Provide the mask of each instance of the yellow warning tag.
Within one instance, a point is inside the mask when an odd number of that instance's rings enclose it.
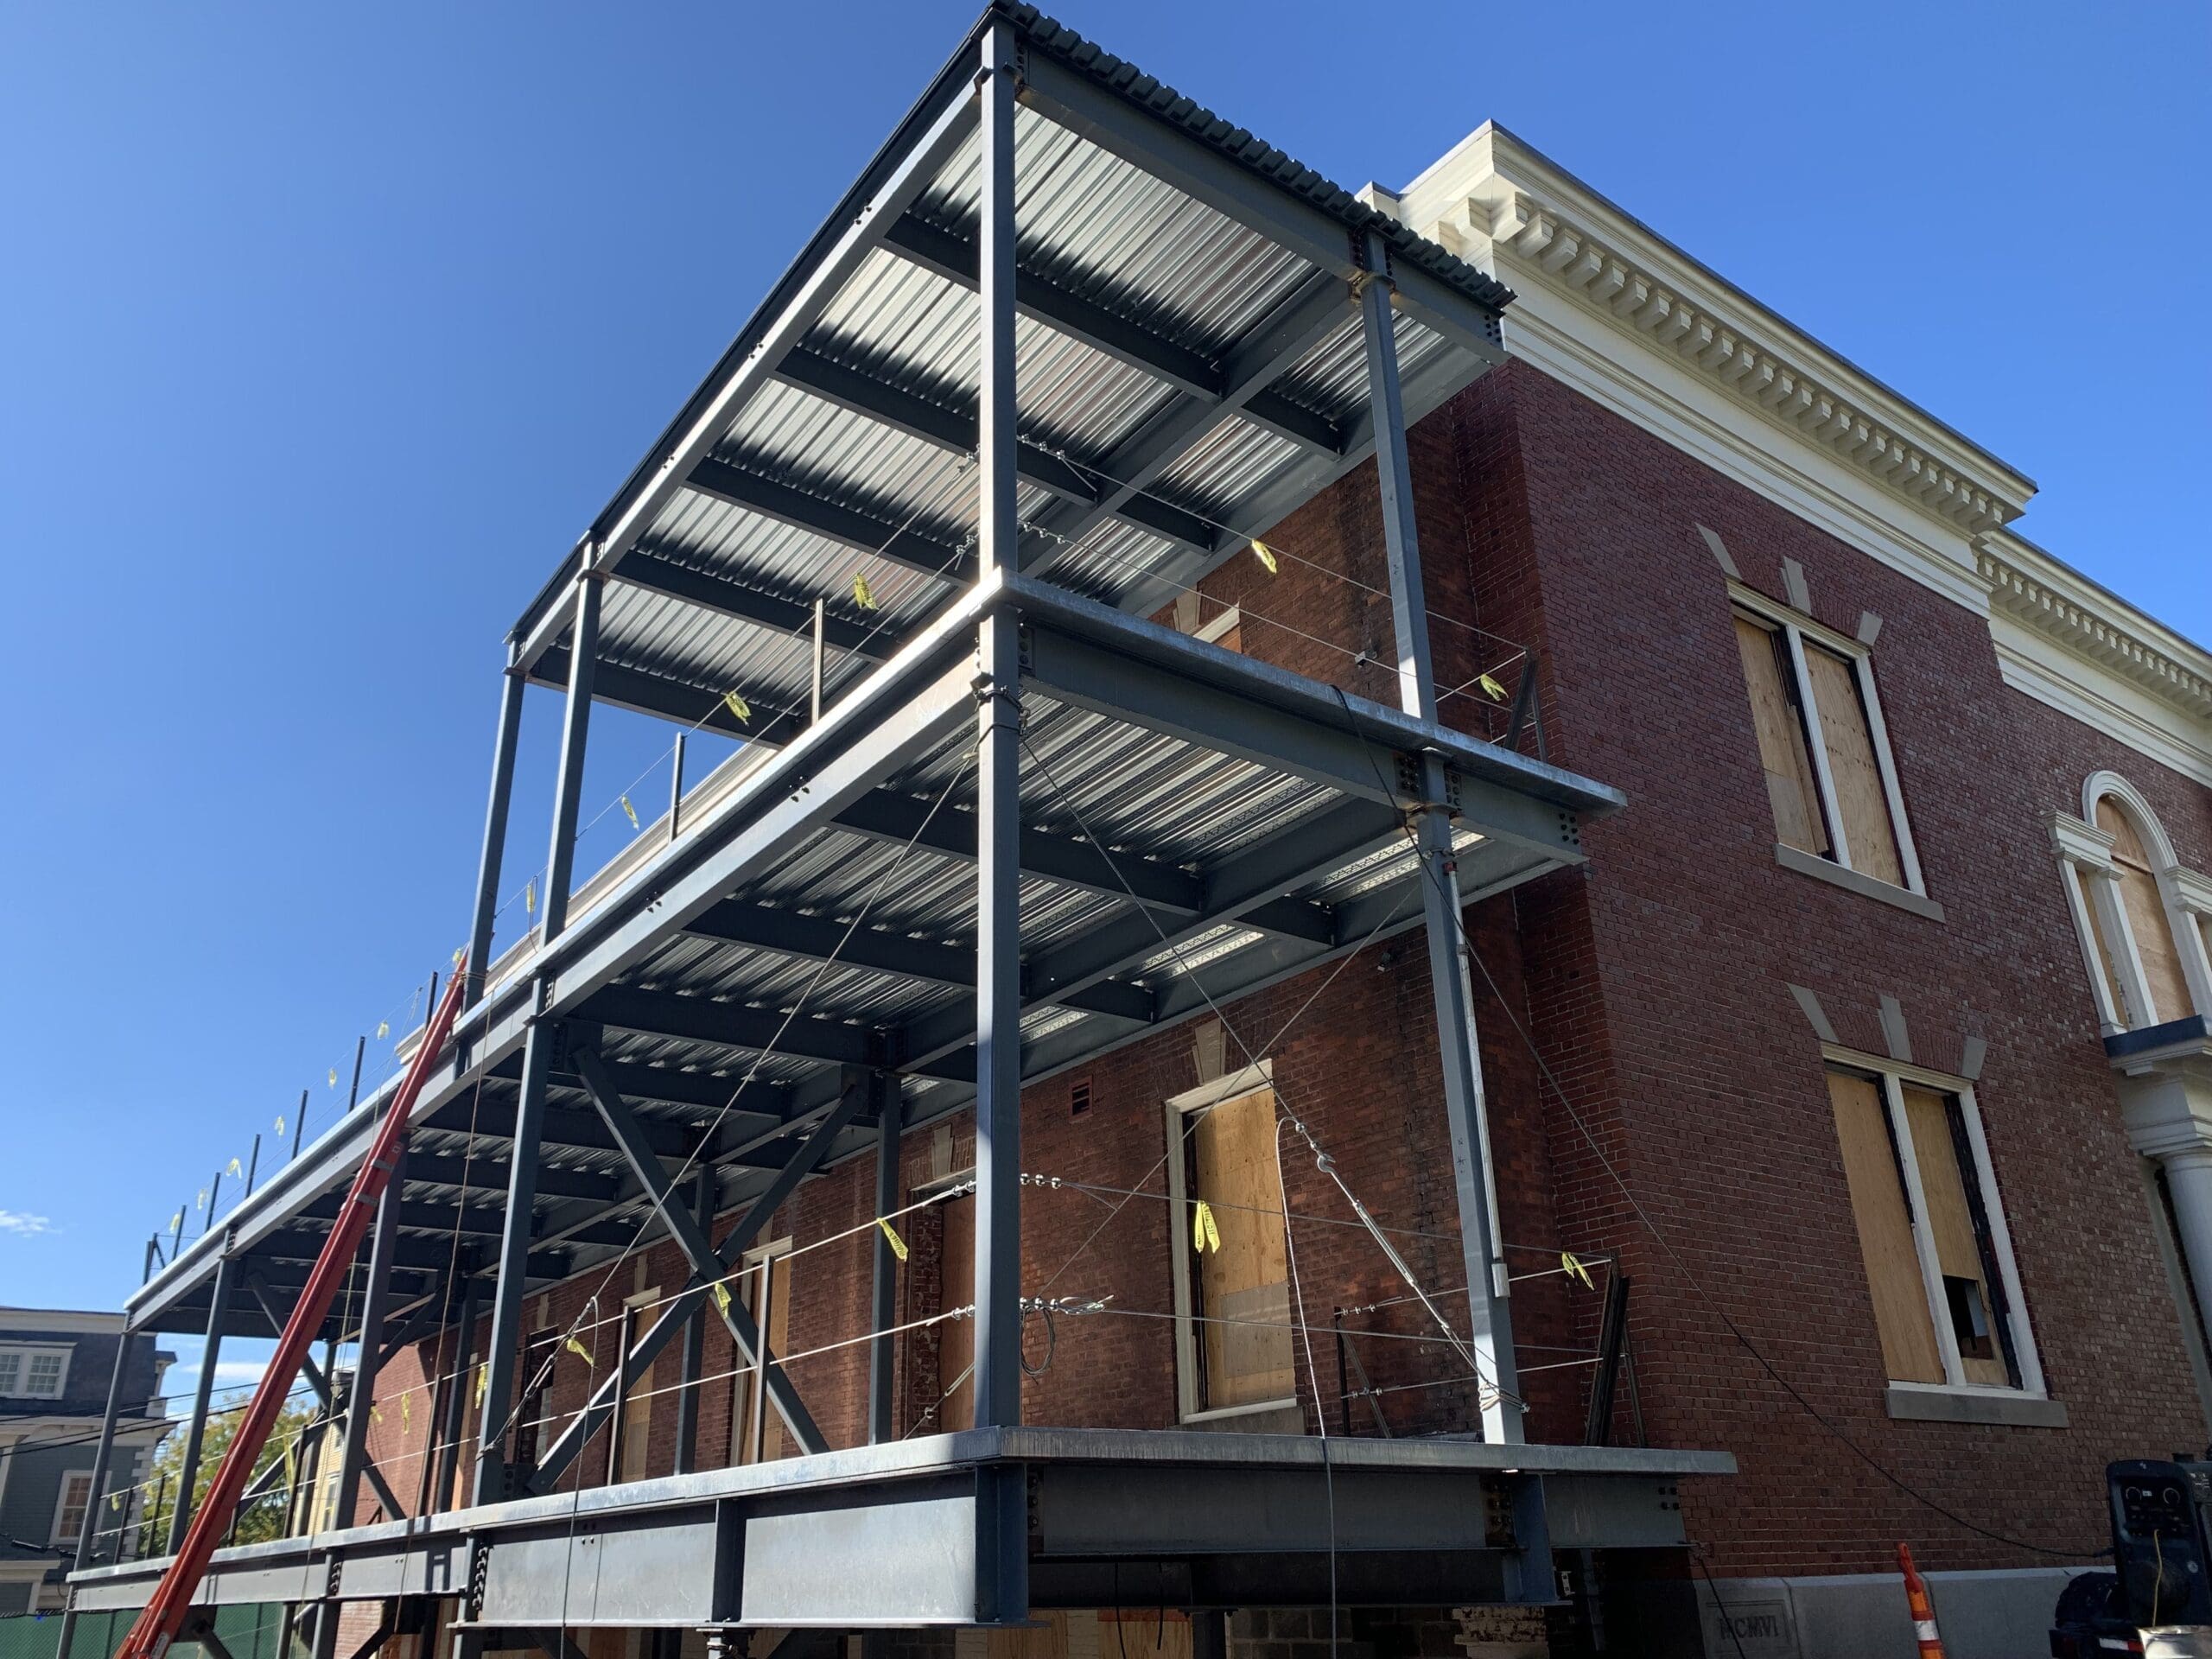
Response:
[[[206,1209],[208,1200],[208,1191],[204,1188],[198,1192],[196,1208]]]
[[[877,1224],[897,1260],[904,1263],[909,1257],[908,1247],[887,1218],[879,1217]]]
[[[280,1138],[285,1134],[286,1118],[281,1114],[275,1121],[275,1132]]]
[[[639,827],[639,817],[629,798],[625,794],[620,796],[619,803],[633,830]]]
[[[327,1086],[334,1090],[338,1076],[335,1068],[331,1068],[327,1073]]]
[[[1192,1238],[1194,1252],[1201,1255],[1211,1249],[1217,1253],[1221,1248],[1221,1236],[1211,1205],[1202,1199],[1196,1202],[1192,1222]]]
[[[1505,700],[1506,694],[1503,686],[1493,677],[1486,672],[1479,676],[1477,682],[1479,688],[1494,701],[1501,702]]]
[[[1560,1255],[1561,1268],[1569,1277],[1579,1280],[1586,1287],[1594,1289],[1594,1284],[1586,1268],[1572,1252],[1562,1252]]]
[[[453,952],[451,959],[453,968],[457,971],[461,968],[466,959],[467,953],[466,947],[458,947]]]
[[[853,578],[852,592],[855,601],[862,610],[874,611],[879,607],[863,573],[856,573]]]
[[[390,1027],[388,1020],[380,1020],[375,1034],[378,1040],[384,1039],[388,1034]]]
[[[372,1401],[370,1410],[371,1419],[373,1423],[381,1424],[383,1421],[380,1407]]]
[[[403,1431],[411,1433],[411,1399],[412,1390],[404,1391],[401,1396],[401,1410]]]
[[[733,715],[741,721],[749,721],[753,712],[747,701],[734,690],[726,693],[722,701]]]
[[[534,915],[537,906],[537,895],[534,879],[526,882],[524,898],[525,906],[526,913]]]
[[[240,1160],[234,1156],[226,1166],[226,1173],[243,1179],[243,1169]]]
[[[583,1360],[588,1369],[594,1369],[594,1363],[590,1351],[573,1335],[565,1339],[564,1347]]]
[[[485,1401],[488,1382],[488,1361],[480,1363],[475,1377],[474,1399],[476,1405],[480,1408]]]
[[[184,1211],[181,1208],[173,1217],[170,1224],[172,1231],[181,1230],[184,1218]]]
[[[1257,559],[1270,575],[1277,575],[1279,569],[1278,561],[1274,553],[1265,543],[1255,538],[1250,542],[1251,550]]]
[[[725,1317],[728,1314],[731,1304],[731,1298],[726,1284],[717,1280],[711,1286],[711,1293],[718,1308]]]

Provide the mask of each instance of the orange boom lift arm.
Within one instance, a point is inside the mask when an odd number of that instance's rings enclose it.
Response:
[[[322,1249],[259,1384],[220,1462],[207,1497],[193,1516],[181,1545],[119,1649],[116,1659],[162,1659],[181,1628],[200,1584],[316,1333],[321,1330],[397,1166],[397,1157],[407,1138],[410,1114],[459,1014],[467,974],[456,972],[442,1000]]]

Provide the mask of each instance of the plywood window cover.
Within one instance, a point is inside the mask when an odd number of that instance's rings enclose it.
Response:
[[[1198,1396],[1198,1369],[1189,1256],[1181,1242],[1186,1234],[1174,1230],[1169,1237],[1176,1337],[1178,1421],[1182,1423],[1214,1421],[1299,1406],[1294,1388],[1285,1398],[1210,1408],[1203,1406]],[[1178,1230],[1189,1226],[1180,1133],[1183,1118],[1218,1103],[1273,1087],[1273,1059],[1266,1058],[1169,1098],[1165,1103],[1164,1126],[1170,1151],[1166,1162],[1171,1215]]]
[[[2105,769],[2090,774],[2082,785],[2082,818],[2055,811],[2050,817],[2052,842],[2105,1035],[2158,1023],[2162,1015],[2152,957],[2166,972],[2164,1001],[2188,1013],[2212,1018],[2212,961],[2202,920],[2212,912],[2212,881],[2177,861],[2168,834],[2148,803],[2121,773]],[[2099,816],[2108,802],[2133,836],[2141,859],[2126,855]],[[2163,920],[2167,961],[2155,949],[2146,955],[2131,909],[2143,912],[2144,922]],[[2121,885],[2127,876],[2147,874],[2151,886],[2131,907]],[[2144,903],[2156,892],[2155,913]]]
[[[1896,1140],[1923,1281],[1947,1376],[1942,1382],[1890,1382],[1892,1388],[1929,1389],[1957,1393],[2048,1398],[2047,1389],[1974,1088],[1970,1081],[1938,1071],[1824,1042],[1821,1052],[1828,1069],[1858,1072],[1878,1079]],[[1974,1166],[1960,1173],[1977,1182],[1988,1222],[1991,1247],[2007,1306],[2005,1313],[2021,1376],[2020,1388],[1974,1382],[1966,1376],[1942,1290],[1940,1265],[1928,1222],[1929,1212],[1904,1101],[1903,1088],[1908,1084],[1958,1099]]]
[[[1834,861],[1842,868],[1882,880],[1854,861],[1842,824],[1838,791],[1831,770],[1818,699],[1806,659],[1808,642],[1845,659],[1851,669],[1865,718],[1868,740],[1880,779],[1904,890],[1925,897],[1925,886],[1896,770],[1867,646],[1734,580],[1726,585],[1732,606],[1749,617],[1782,631],[1796,674],[1821,805],[1828,825]]]

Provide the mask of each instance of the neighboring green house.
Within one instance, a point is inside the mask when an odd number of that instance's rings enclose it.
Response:
[[[0,1306],[0,1617],[59,1608],[82,1529],[92,1526],[99,1560],[137,1550],[136,1526],[144,1497],[140,1489],[156,1445],[169,1426],[159,1393],[171,1355],[156,1351],[151,1335],[126,1336],[122,1314]],[[118,1351],[125,1344],[116,1445],[104,1502],[91,1491],[97,1443]]]

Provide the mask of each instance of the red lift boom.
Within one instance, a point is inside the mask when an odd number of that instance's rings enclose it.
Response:
[[[194,1593],[230,1522],[259,1452],[267,1440],[315,1337],[322,1326],[394,1171],[406,1138],[410,1111],[459,1014],[467,975],[456,972],[442,1000],[324,1245],[258,1387],[220,1461],[206,1498],[194,1515],[181,1545],[120,1648],[116,1659],[162,1659],[183,1625]]]

